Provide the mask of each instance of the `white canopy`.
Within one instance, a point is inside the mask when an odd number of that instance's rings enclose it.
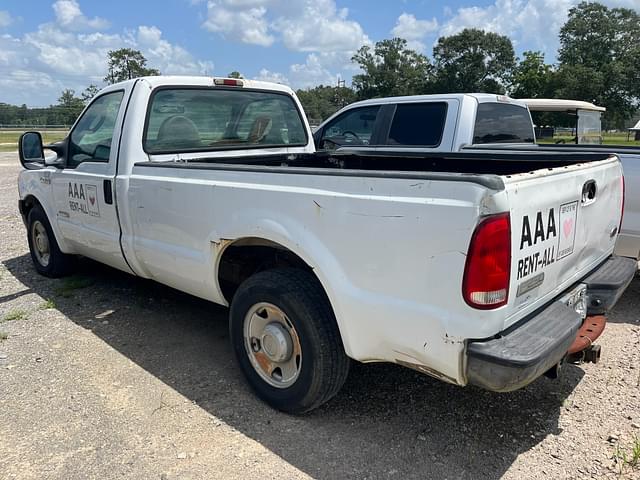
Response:
[[[574,100],[558,99],[542,99],[536,98],[534,99],[517,99],[520,101],[525,103],[531,111],[557,111],[562,112],[579,110],[596,111],[602,112],[606,111],[606,107],[600,107],[588,102]]]
[[[629,130],[634,131],[640,131],[640,119],[633,127],[629,128]]]

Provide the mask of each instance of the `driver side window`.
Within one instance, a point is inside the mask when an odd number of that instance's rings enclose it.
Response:
[[[103,95],[94,101],[84,113],[71,133],[66,167],[73,168],[84,162],[109,162],[110,150],[118,112],[124,95],[123,90]]]
[[[369,107],[356,108],[341,115],[325,126],[319,143],[321,149],[334,149],[340,146],[366,145],[370,144],[375,122],[380,106],[373,106]]]

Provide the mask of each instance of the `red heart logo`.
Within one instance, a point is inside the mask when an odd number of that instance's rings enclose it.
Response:
[[[95,202],[95,198],[93,197],[89,197],[90,202],[93,206]]]
[[[566,238],[568,238],[571,233],[573,228],[573,224],[574,220],[572,219],[566,219],[563,224],[563,231]]]

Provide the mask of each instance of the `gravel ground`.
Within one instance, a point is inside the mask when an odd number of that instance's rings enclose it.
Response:
[[[19,168],[15,154],[0,154],[0,443],[0,479],[145,479],[348,478],[437,479],[640,478],[640,469],[621,464],[622,451],[629,455],[636,436],[640,438],[640,279],[635,280],[614,311],[600,343],[604,352],[600,365],[566,366],[559,380],[541,379],[521,391],[499,395],[472,388],[461,389],[393,365],[355,365],[343,390],[333,401],[306,416],[292,417],[269,409],[251,394],[235,366],[227,340],[227,310],[159,285],[84,260],[77,275],[69,279],[53,280],[38,276],[32,268],[23,226],[17,210],[16,178]]]

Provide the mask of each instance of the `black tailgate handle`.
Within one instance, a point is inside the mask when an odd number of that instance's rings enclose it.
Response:
[[[110,179],[104,179],[103,182],[104,198],[105,204],[113,204],[112,183]]]
[[[597,184],[595,180],[589,180],[583,185],[582,194],[582,204],[585,205],[595,202],[597,193]]]

